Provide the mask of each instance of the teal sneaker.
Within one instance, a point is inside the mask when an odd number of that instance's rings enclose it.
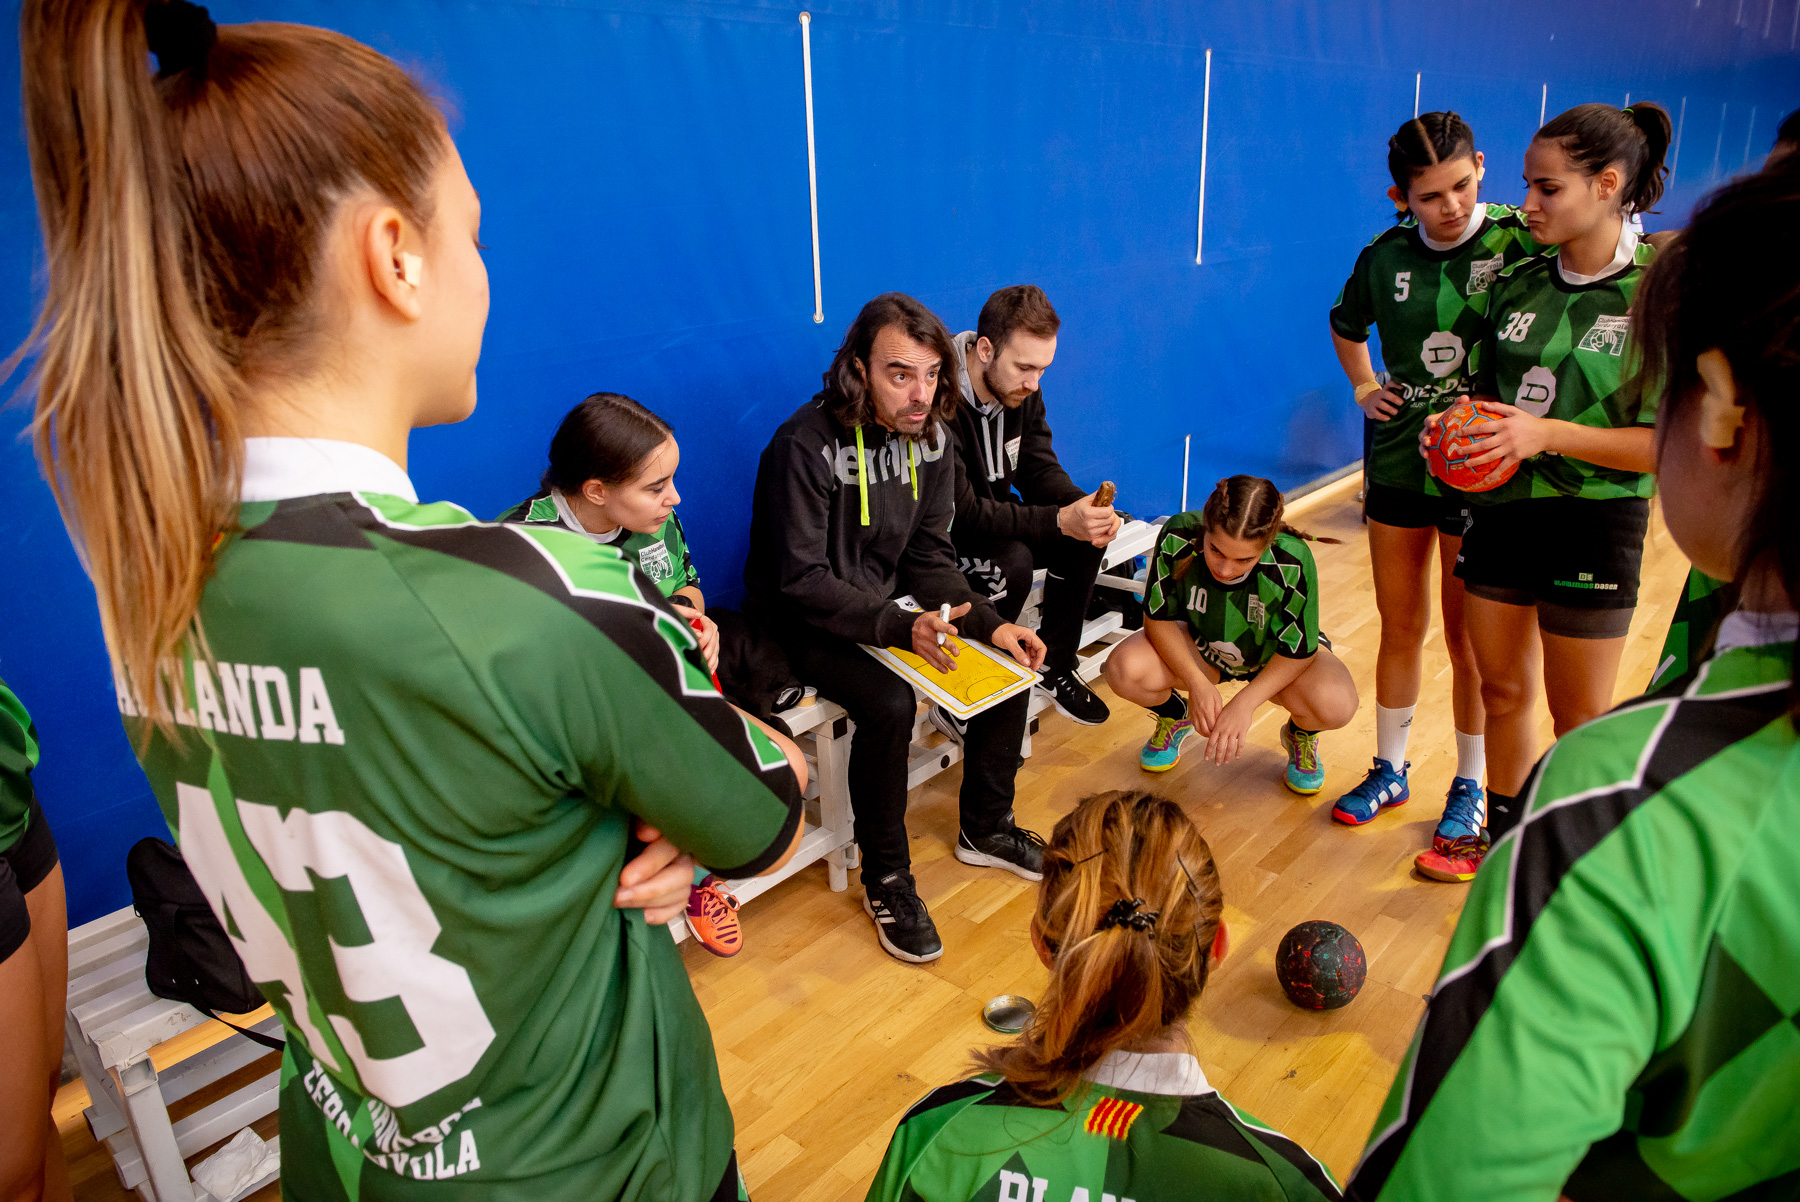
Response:
[[[1441,852],[1445,846],[1459,839],[1467,839],[1480,835],[1485,827],[1486,810],[1485,795],[1479,783],[1468,778],[1457,777],[1453,780],[1447,795],[1445,808],[1434,834],[1433,847]]]
[[[1408,779],[1409,761],[1397,773],[1387,761],[1376,757],[1370,770],[1361,783],[1338,799],[1332,810],[1334,820],[1350,825],[1362,825],[1374,819],[1383,809],[1405,804],[1410,798]]]
[[[1283,781],[1291,791],[1303,795],[1313,795],[1321,790],[1326,773],[1319,754],[1317,732],[1309,733],[1298,730],[1290,720],[1281,729],[1281,742],[1289,757]]]
[[[1172,769],[1179,760],[1183,742],[1198,733],[1190,718],[1174,719],[1157,714],[1155,728],[1150,738],[1139,752],[1140,767],[1145,771],[1161,773]]]

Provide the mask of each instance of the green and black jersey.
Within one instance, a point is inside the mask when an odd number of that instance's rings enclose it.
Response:
[[[1560,738],[1531,773],[1519,824],[1495,843],[1472,886],[1427,1010],[1347,1192],[1359,1199],[1613,1199],[1793,1198],[1800,1179],[1800,743],[1788,714],[1796,617],[1739,613],[1722,623],[1717,652],[1688,679],[1622,706]]]
[[[609,536],[592,535],[583,530],[564,499],[547,487],[500,515],[495,521],[539,526],[561,526],[602,544],[615,547],[632,562],[668,597],[684,587],[700,587],[700,576],[692,561],[684,530],[677,514],[673,510],[656,534],[642,534],[621,528]]]
[[[1137,1055],[1114,1052],[1102,1060],[1084,1084],[1059,1106],[1029,1104],[998,1076],[979,1077],[934,1090],[903,1116],[867,1196],[867,1202],[1092,1202],[1175,1199],[1227,1199],[1231,1202],[1315,1202],[1342,1197],[1330,1174],[1299,1145],[1230,1105],[1208,1085],[1194,1057],[1171,1053]]]
[[[1636,241],[1627,225],[1621,236],[1621,249],[1630,262],[1591,282],[1568,283],[1553,250],[1527,258],[1502,272],[1490,302],[1490,328],[1472,352],[1478,391],[1533,414],[1597,428],[1623,428],[1655,424],[1655,397],[1635,398],[1623,387],[1630,306],[1644,270],[1656,255],[1649,242]],[[1571,457],[1544,453],[1522,464],[1511,479],[1490,491],[1466,494],[1474,503],[1494,504],[1531,497],[1568,496],[1597,499],[1653,496],[1654,475],[1604,467]]]
[[[6,684],[0,679],[0,852],[8,851],[20,840],[28,824],[33,793],[30,774],[38,762],[39,748],[34,724],[24,706]]]
[[[1315,654],[1319,645],[1317,572],[1305,540],[1284,532],[1278,534],[1260,560],[1245,577],[1231,583],[1220,583],[1208,568],[1203,555],[1204,519],[1198,510],[1170,517],[1160,532],[1146,581],[1145,614],[1149,619],[1182,622],[1188,626],[1201,658],[1226,679],[1251,679],[1276,656],[1306,660]]]
[[[1418,440],[1426,415],[1444,410],[1455,397],[1473,391],[1467,356],[1483,332],[1492,285],[1505,268],[1542,248],[1530,237],[1518,209],[1489,202],[1470,218],[1473,228],[1461,243],[1437,251],[1425,243],[1416,219],[1410,216],[1372,239],[1360,254],[1329,315],[1333,331],[1348,341],[1366,342],[1371,325],[1377,329],[1390,389],[1404,399],[1403,407],[1389,420],[1375,423],[1366,477],[1373,483],[1435,494],[1441,491],[1419,454]]]
[[[454,504],[418,504],[403,471],[368,448],[318,440],[249,439],[238,528],[220,548],[199,612],[213,659],[172,666],[177,741],[147,730],[132,690],[121,688],[121,707],[160,805],[198,882],[290,1035],[282,1082],[283,1183],[289,1196],[377,1201],[425,1195],[702,1202],[723,1177],[734,1139],[707,1025],[669,933],[612,902],[639,816],[724,877],[754,875],[784,852],[801,818],[795,782],[780,751],[715,692],[692,630],[618,552],[561,529],[482,523]]]
[[[1698,656],[1725,616],[1725,607],[1732,594],[1726,581],[1722,581],[1691,568],[1674,613],[1656,669],[1647,691],[1654,691],[1687,674],[1697,663]]]

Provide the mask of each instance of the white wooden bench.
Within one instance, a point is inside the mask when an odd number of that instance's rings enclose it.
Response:
[[[278,1068],[172,1124],[167,1107],[270,1054],[268,1049],[237,1033],[159,1072],[150,1060],[155,1046],[212,1020],[187,1004],[154,997],[144,981],[147,932],[129,906],[70,931],[70,967],[65,1024],[67,1037],[92,1103],[83,1113],[96,1140],[106,1145],[122,1185],[149,1202],[192,1202],[205,1194],[191,1183],[183,1160],[277,1109]],[[271,1014],[252,1028],[278,1038],[283,1034],[279,1018]]]

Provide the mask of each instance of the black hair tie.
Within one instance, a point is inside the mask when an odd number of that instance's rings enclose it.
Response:
[[[1140,932],[1152,931],[1159,916],[1158,912],[1141,909],[1146,904],[1142,897],[1115,901],[1100,921],[1097,930],[1102,931],[1115,927],[1127,927]]]
[[[205,7],[186,0],[167,0],[149,6],[145,12],[144,23],[148,45],[158,62],[158,79],[191,69],[204,66],[217,39],[217,28]]]

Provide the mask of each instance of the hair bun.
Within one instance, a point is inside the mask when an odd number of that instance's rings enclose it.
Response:
[[[144,25],[149,49],[158,59],[158,78],[165,77],[205,64],[217,39],[217,27],[205,7],[186,0],[167,0],[162,3],[153,3],[144,13]]]

